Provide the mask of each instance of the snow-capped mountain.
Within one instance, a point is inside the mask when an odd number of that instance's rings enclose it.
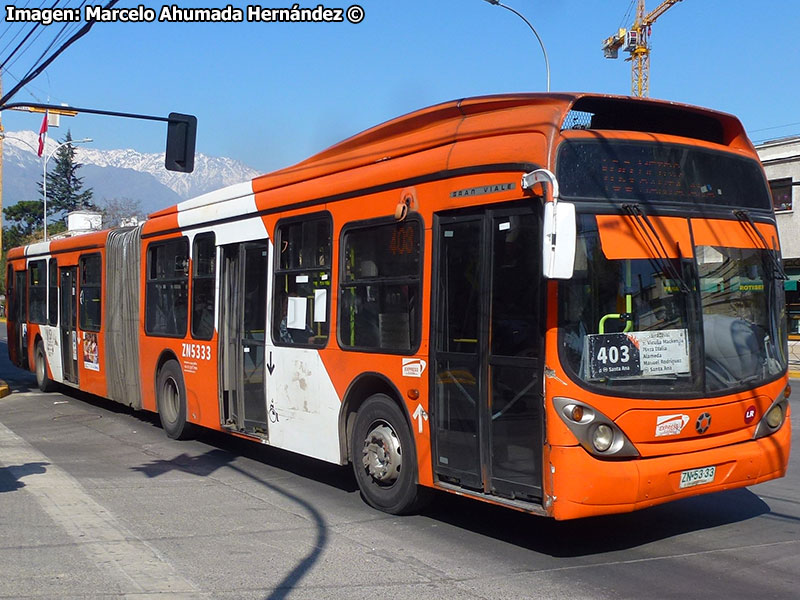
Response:
[[[164,167],[164,153],[145,154],[132,149],[100,150],[76,144],[76,160],[83,165],[77,175],[84,177],[84,189],[93,188],[95,202],[102,207],[106,199],[129,199],[138,201],[145,212],[150,213],[189,198],[233,184],[246,181],[258,175],[257,171],[237,161],[227,158],[196,154],[194,171],[190,174],[167,171]],[[3,147],[3,205],[8,206],[19,201],[39,198],[38,184],[42,181],[42,159],[37,156],[38,134],[32,131],[6,132]],[[48,137],[44,153],[48,155],[59,145],[59,141]],[[55,159],[51,157],[50,168]]]

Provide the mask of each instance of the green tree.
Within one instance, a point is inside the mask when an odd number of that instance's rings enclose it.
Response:
[[[42,230],[43,212],[43,200],[34,200],[32,201],[20,201],[3,209],[3,213],[6,221],[10,226],[6,229],[16,234],[19,239],[30,237],[36,232]],[[8,247],[13,247],[19,244],[12,244]]]
[[[19,246],[25,245],[42,240],[43,200],[35,201],[21,201],[2,210],[7,226],[3,228],[3,251]],[[66,223],[62,220],[53,222],[48,220],[48,237],[66,231]]]
[[[3,212],[7,227],[3,227],[3,251],[14,247],[21,246],[42,240],[43,201],[37,201],[21,201],[14,205],[4,208]],[[48,221],[48,235],[54,235],[65,230],[67,225],[62,221],[54,222]]]
[[[47,192],[48,236],[60,233],[66,230],[65,215],[71,211],[81,209],[98,210],[92,201],[93,193],[91,189],[83,190],[83,178],[78,176],[77,172],[82,165],[75,160],[75,147],[72,142],[71,132],[67,131],[65,138],[60,143],[66,144],[59,148],[54,157],[55,162],[51,170],[46,174]],[[8,226],[3,228],[3,250],[31,243],[42,239],[42,228],[44,196],[41,181],[39,187],[41,199],[33,201],[21,201],[2,210]]]
[[[52,169],[46,174],[47,190],[48,216],[53,215],[63,219],[68,212],[81,209],[97,210],[96,205],[92,202],[93,192],[90,188],[83,191],[83,178],[78,176],[77,172],[83,165],[75,160],[75,146],[68,142],[72,141],[71,133],[68,129],[65,137],[60,143],[66,144],[59,148],[55,155],[55,163]],[[40,183],[40,194],[43,188]]]

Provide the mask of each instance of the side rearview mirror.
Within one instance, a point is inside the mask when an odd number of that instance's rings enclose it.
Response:
[[[567,202],[547,202],[544,207],[542,256],[543,260],[543,276],[549,279],[571,279],[573,274],[576,246],[576,218],[575,205]]]
[[[573,275],[576,246],[577,227],[575,205],[570,203],[558,201],[559,188],[557,179],[552,172],[543,168],[539,168],[522,176],[522,189],[531,189],[536,183],[541,184],[544,191],[544,203],[542,253],[543,277],[550,279],[571,279]]]

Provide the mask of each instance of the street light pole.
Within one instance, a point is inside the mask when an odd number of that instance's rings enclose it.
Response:
[[[500,0],[484,0],[488,3],[499,6],[508,10],[515,14],[525,22],[534,34],[542,50],[544,57],[546,72],[546,91],[550,93],[550,69],[548,56],[542,40],[538,33],[530,22],[519,12],[511,7],[500,2]]]
[[[60,144],[51,152],[47,155],[46,160],[43,156],[43,197],[44,201],[43,218],[43,241],[47,241],[47,192],[46,173],[47,163],[54,154],[62,147],[73,144],[88,143],[94,141],[90,138],[85,138],[80,140],[71,140]]]
[[[20,142],[28,146],[35,153],[39,152],[36,148],[24,139],[13,136],[8,135],[4,133],[0,133],[0,140],[13,140],[17,142]]]
[[[23,139],[7,135],[3,130],[2,124],[0,124],[0,216],[2,213],[2,197],[3,185],[2,180],[3,150],[3,142],[6,140],[13,140],[23,143],[33,150],[34,154],[39,151],[29,143]],[[2,252],[2,227],[0,227],[0,252]]]

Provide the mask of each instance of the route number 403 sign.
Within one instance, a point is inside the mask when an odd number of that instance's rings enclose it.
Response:
[[[690,370],[689,359],[687,329],[648,331],[588,335],[585,340],[585,354],[589,359],[589,378],[612,378],[685,374]]]

